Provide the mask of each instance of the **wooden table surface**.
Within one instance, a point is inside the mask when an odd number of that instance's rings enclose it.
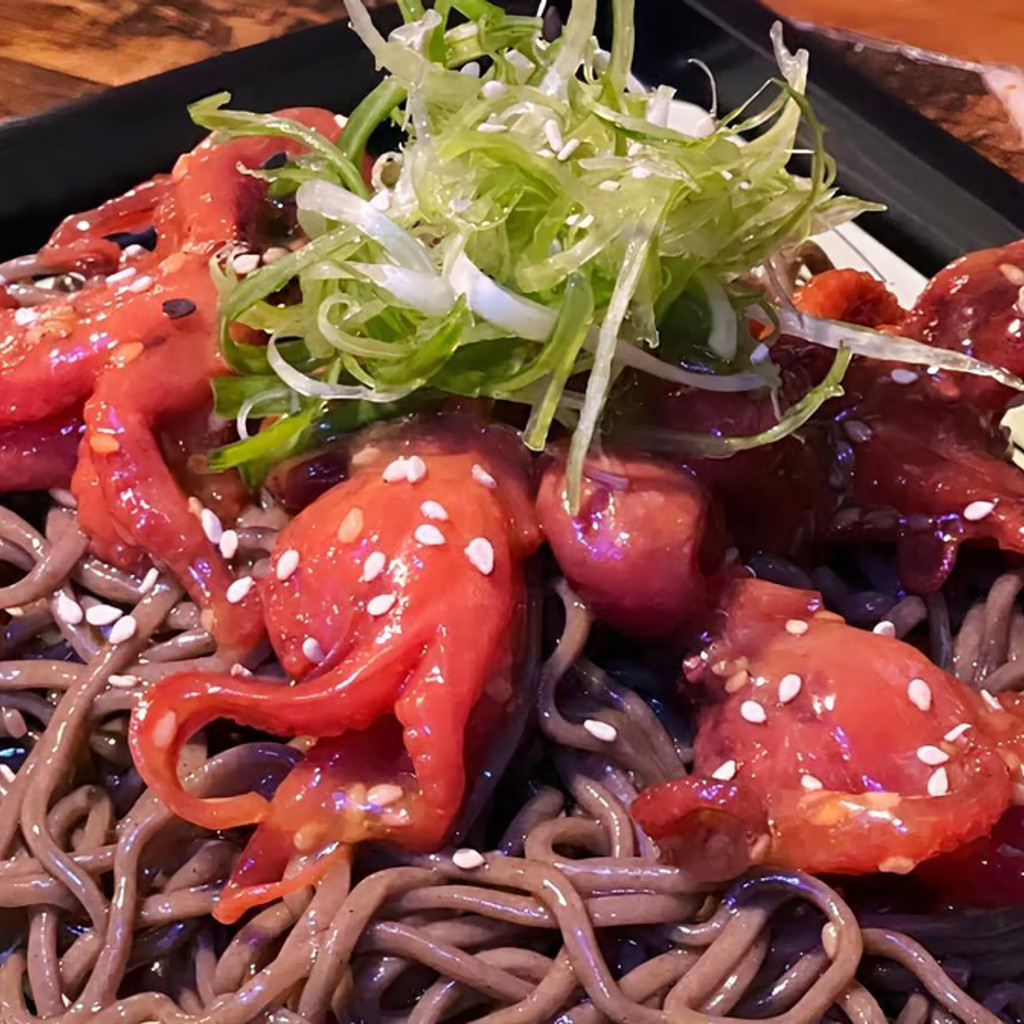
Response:
[[[29,114],[52,105],[244,46],[262,41],[303,26],[327,22],[339,17],[340,0],[107,0],[0,0],[0,117]]]
[[[0,118],[29,114],[59,103],[306,26],[334,20],[342,9],[340,0],[151,0],[0,0]],[[959,0],[764,0],[783,15],[952,54],[963,59],[1024,64],[1024,0],[971,0],[969,18]],[[1001,108],[978,85],[948,77],[937,89],[914,84],[865,58],[854,46],[841,51],[847,60],[1024,180],[1024,145],[1006,125],[977,124],[977,112]],[[381,6],[390,0],[371,0],[369,6]]]

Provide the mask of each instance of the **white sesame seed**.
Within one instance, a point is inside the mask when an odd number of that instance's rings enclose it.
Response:
[[[964,519],[973,522],[979,521],[987,517],[995,509],[995,502],[987,500],[979,500],[970,502],[965,508],[963,514]]]
[[[253,587],[255,582],[251,576],[243,576],[233,581],[227,589],[226,596],[228,603],[233,604],[237,604],[242,602],[246,598]]]
[[[125,642],[133,637],[137,630],[138,624],[136,619],[131,615],[126,615],[116,621],[111,628],[108,638],[109,643],[116,645]]]
[[[260,263],[260,256],[256,254],[247,253],[236,256],[232,261],[232,266],[235,272],[241,276],[244,276],[256,270]]]
[[[321,645],[314,637],[308,637],[303,641],[302,648],[302,654],[310,661],[318,664],[324,660],[325,654]]]
[[[578,223],[578,227],[582,230],[585,230],[592,226],[595,220],[594,215],[590,213],[587,213],[581,217]]]
[[[187,500],[187,505],[189,512],[198,518],[201,516],[203,510],[203,506],[199,499],[194,496],[190,496]]]
[[[778,693],[778,698],[781,703],[786,704],[792,701],[799,694],[802,687],[802,681],[801,676],[791,673],[784,676],[779,684]]]
[[[573,227],[579,224],[582,214],[580,213],[574,213],[566,217],[564,222],[566,226]]]
[[[479,78],[481,73],[481,64],[477,61],[470,61],[459,69],[460,73],[470,77]]]
[[[148,254],[149,251],[144,246],[134,243],[127,246],[123,249],[122,255],[124,258],[133,259]]]
[[[91,625],[98,627],[102,627],[111,625],[121,618],[124,614],[122,610],[110,605],[102,604],[97,604],[88,608],[85,612],[85,620]]]
[[[387,564],[387,559],[384,553],[380,551],[374,551],[369,554],[364,562],[363,571],[359,581],[364,582],[371,582],[380,576]]]
[[[219,543],[219,549],[222,556],[225,560],[230,560],[234,557],[238,550],[239,544],[239,537],[237,531],[233,529],[224,530]]]
[[[711,773],[711,778],[721,781],[731,781],[735,776],[737,772],[737,765],[735,760],[731,759],[724,762]]]
[[[791,619],[786,622],[785,628],[788,633],[794,636],[801,636],[808,633],[809,625],[806,621],[797,619]]]
[[[159,748],[167,748],[174,740],[178,725],[176,714],[172,711],[167,711],[155,724],[151,734],[154,745]]]
[[[443,533],[436,526],[429,524],[421,524],[414,530],[414,538],[420,544],[426,546],[440,546],[445,544],[446,539]]]
[[[10,606],[4,609],[10,616],[15,618],[23,616],[25,614],[25,610],[23,607],[15,605],[16,606]]]
[[[483,97],[490,100],[500,99],[508,93],[508,87],[502,82],[494,80],[490,80],[482,85],[480,92]]]
[[[236,662],[231,667],[229,671],[230,675],[237,677],[251,677],[253,673],[244,665],[240,662]]]
[[[896,629],[895,624],[887,620],[881,620],[872,628],[872,633],[876,635],[890,637],[895,637],[896,633]]]
[[[740,715],[746,721],[752,724],[762,724],[766,722],[767,715],[762,705],[752,700],[747,700],[742,703],[740,707]]]
[[[435,501],[429,500],[421,503],[420,510],[424,517],[431,520],[440,521],[448,521],[449,517],[446,509],[439,503]]]
[[[9,784],[15,780],[15,773],[7,764],[0,764],[0,777],[5,783]]]
[[[407,479],[407,460],[401,457],[394,460],[387,465],[383,471],[382,476],[383,481],[387,483],[399,482]]]
[[[77,221],[75,225],[76,229],[80,231],[87,231],[92,227],[91,222],[87,219],[82,219]]]
[[[949,791],[949,786],[948,773],[944,767],[940,767],[930,775],[927,781],[927,791],[929,796],[934,797],[939,797],[947,795]]]
[[[767,345],[763,343],[759,343],[751,352],[749,358],[751,362],[755,364],[762,362],[768,358],[770,354],[770,350]]]
[[[342,129],[346,127],[348,123],[348,117],[345,115],[339,113],[334,115],[334,121],[337,126]]]
[[[1012,264],[1004,263],[999,266],[1000,273],[1012,284],[1018,287],[1024,285],[1024,269]]]
[[[900,385],[908,385],[917,381],[919,377],[918,373],[908,369],[900,367],[892,370],[890,376],[893,381]]]
[[[141,682],[140,677],[128,674],[113,674],[108,677],[109,684],[113,687],[121,689],[132,689]]]
[[[382,783],[371,787],[367,793],[367,799],[369,803],[378,807],[385,807],[393,804],[402,799],[404,791],[400,786],[388,783]]]
[[[50,488],[49,493],[50,497],[56,502],[66,508],[77,508],[77,500],[69,489],[62,488]]]
[[[488,121],[484,121],[477,125],[477,131],[486,134],[495,134],[509,132],[508,125]]]
[[[78,625],[83,621],[84,612],[80,604],[62,591],[57,596],[55,603],[55,612],[58,618],[69,625]]]
[[[290,251],[283,247],[277,246],[273,246],[266,249],[261,258],[261,262],[265,265],[270,265],[289,255]]]
[[[117,284],[129,280],[135,276],[137,272],[134,267],[128,267],[107,276],[106,281],[109,284]]]
[[[155,567],[151,567],[144,576],[140,586],[140,592],[143,594],[149,593],[155,585],[159,577],[159,570]]]
[[[601,191],[608,192],[614,192],[619,190],[621,186],[619,181],[610,179],[600,183],[598,187]]]
[[[153,283],[153,278],[147,275],[143,275],[138,277],[127,286],[128,290],[134,293],[140,293],[149,289]]]
[[[366,609],[369,615],[376,617],[382,616],[389,612],[396,602],[398,596],[394,593],[385,593],[373,597],[367,604]]]
[[[14,317],[15,323],[19,326],[28,326],[40,319],[40,314],[36,311],[26,307],[22,307],[15,310]]]
[[[293,573],[297,570],[300,559],[300,555],[298,551],[294,549],[287,549],[282,553],[277,562],[275,569],[275,573],[277,580],[283,582],[289,579]]]
[[[426,476],[427,470],[426,464],[421,457],[414,455],[407,460],[406,475],[408,482],[415,483],[421,480]]]
[[[653,176],[653,171],[646,167],[635,167],[629,172],[634,179],[641,180],[647,179]]]
[[[871,428],[866,424],[857,420],[846,420],[843,424],[843,428],[849,440],[855,443],[863,443],[869,440],[872,436]]]
[[[484,857],[480,852],[473,849],[464,848],[456,851],[452,856],[452,861],[455,866],[463,870],[475,870],[485,865],[486,861]]]
[[[802,788],[808,791],[817,791],[823,789],[823,785],[817,777],[809,774],[805,774],[801,776],[801,784]]]
[[[965,722],[955,726],[943,736],[943,740],[952,744],[971,728],[971,724]]]
[[[494,564],[494,548],[486,538],[478,537],[471,540],[464,550],[464,554],[473,566],[484,575],[489,575],[493,572]]]
[[[627,156],[633,156],[638,155],[642,149],[642,145],[637,141],[631,141],[627,148]]]
[[[914,678],[909,683],[907,689],[907,695],[912,704],[913,704],[922,711],[926,711],[930,710],[932,703],[932,692],[926,681],[920,678]]]
[[[474,464],[471,471],[472,479],[476,482],[488,488],[493,489],[497,487],[497,481],[488,471],[478,464]]]
[[[561,162],[567,161],[581,144],[581,139],[573,138],[567,141],[557,152],[557,159]]]
[[[215,545],[219,544],[223,534],[223,526],[218,516],[210,508],[203,508],[200,514],[200,519],[203,531],[209,541]]]
[[[1004,710],[1002,705],[998,698],[991,693],[987,688],[982,688],[979,692],[988,707],[994,711],[1000,711]]]
[[[351,507],[340,523],[336,532],[336,536],[339,542],[347,544],[352,543],[360,537],[364,524],[364,517],[361,507]]]
[[[618,734],[614,726],[606,722],[595,719],[586,719],[583,724],[583,728],[592,736],[599,741],[606,743],[612,743],[616,741]]]
[[[553,153],[558,153],[563,147],[564,143],[561,131],[557,122],[553,119],[548,119],[543,126],[544,135]]]
[[[949,759],[949,755],[939,748],[933,745],[923,745],[917,749],[916,754],[917,758],[923,763],[933,767],[946,763]]]
[[[823,704],[826,710],[830,712],[834,710],[836,705],[836,694],[832,693],[825,696],[823,700]]]

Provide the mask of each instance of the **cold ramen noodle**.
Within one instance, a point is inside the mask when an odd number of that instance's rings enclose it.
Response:
[[[593,41],[595,3],[578,0],[557,39],[481,0],[404,7],[406,25],[383,39],[357,0],[348,15],[388,75],[346,120],[322,109],[242,114],[216,96],[191,111],[212,134],[170,171],[61,224],[39,252],[0,264],[0,794],[0,1021],[190,1024],[465,1021],[680,1024],[707,1020],[1017,1022],[1024,1013],[1024,612],[1024,483],[999,422],[1023,386],[1024,243],[966,256],[940,273],[908,311],[871,274],[832,268],[808,238],[870,207],[837,194],[818,124],[804,97],[807,61],[774,38],[780,75],[744,107],[673,128],[671,89],[646,89],[631,76],[631,4],[618,3],[610,53]],[[404,130],[402,147],[371,159],[366,143],[385,120]],[[787,170],[800,125],[811,145],[808,177]]]

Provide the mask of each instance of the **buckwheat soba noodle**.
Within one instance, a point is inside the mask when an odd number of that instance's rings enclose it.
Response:
[[[189,111],[213,135],[157,178],[59,226],[39,253],[0,262],[0,1024],[697,1024],[708,1021],[1014,1024],[1024,1021],[1024,882],[1020,806],[1024,801],[1024,478],[1010,460],[1001,418],[1023,388],[1024,242],[972,255],[936,276],[910,311],[872,273],[835,269],[812,238],[874,206],[837,195],[821,129],[806,103],[807,58],[771,34],[781,78],[731,114],[682,106],[632,77],[632,3],[615,0],[611,50],[597,45],[594,0],[577,0],[563,28],[474,0],[399,2],[407,24],[384,40],[358,0],[345,0],[353,27],[388,74],[347,119],[318,108],[250,115],[213,96]],[[366,141],[384,121],[402,126],[402,148],[370,161]],[[806,177],[788,169],[802,121]]]
[[[855,1022],[1013,1019],[1023,1008],[1024,915],[1016,911],[914,917],[867,908],[858,916],[835,887],[799,872],[762,868],[721,889],[698,885],[679,869],[663,866],[626,810],[638,787],[686,772],[688,736],[644,674],[641,690],[630,688],[628,666],[609,674],[587,658],[589,612],[563,583],[547,602],[558,635],[545,660],[531,659],[529,685],[536,689],[536,723],[496,790],[483,793],[476,818],[463,824],[464,841],[486,851],[486,866],[462,868],[450,851],[415,859],[377,849],[338,867],[317,887],[264,907],[236,928],[216,924],[209,913],[244,839],[233,833],[209,833],[176,819],[143,788],[126,748],[127,715],[140,692],[171,671],[217,662],[212,642],[178,587],[161,575],[154,583],[105,566],[88,555],[72,508],[53,502],[24,516],[6,507],[0,519],[1,553],[13,580],[0,594],[8,608],[0,680],[3,768],[0,886],[5,957],[0,974],[0,1002],[4,1021],[211,1022],[358,1020],[637,1022],[766,1019],[795,1023],[844,1018]],[[995,577],[986,597],[952,616],[940,597],[930,605],[880,590],[857,592],[830,570],[824,570],[835,606],[868,624],[886,614],[901,634],[922,630],[970,685],[1013,686],[1017,680],[1024,616],[1017,602],[1023,578],[1016,572]],[[295,747],[267,738],[198,737],[187,749],[187,787],[200,794],[272,789],[299,757]],[[60,605],[70,599],[84,609],[111,604],[134,616],[139,628],[128,641],[111,645],[109,627],[69,622]],[[243,526],[243,557],[258,567],[273,531]],[[754,562],[761,575],[806,585],[800,569],[776,559]],[[619,737],[611,747],[579,724],[585,719],[608,723]]]

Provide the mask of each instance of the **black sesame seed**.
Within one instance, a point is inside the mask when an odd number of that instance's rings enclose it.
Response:
[[[177,319],[185,317],[195,312],[196,306],[194,302],[188,299],[182,298],[164,300],[162,307],[164,314],[171,319]]]
[[[263,169],[276,169],[282,167],[287,163],[288,159],[287,153],[283,151],[273,155],[266,160],[263,165]]]

